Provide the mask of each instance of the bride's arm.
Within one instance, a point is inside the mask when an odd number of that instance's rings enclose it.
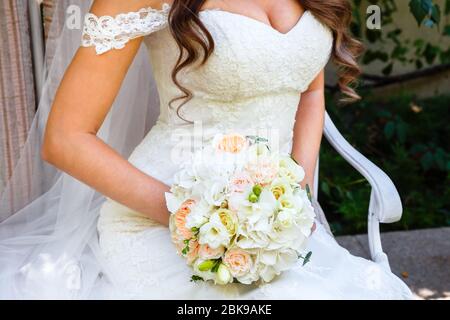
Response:
[[[57,92],[47,126],[42,151],[42,155],[45,160],[95,189],[106,196],[132,209],[142,213],[167,226],[169,217],[164,198],[164,192],[168,190],[167,186],[145,174],[133,166],[96,136],[118,92],[129,67],[133,60],[142,42],[142,38],[130,41],[122,50],[113,50],[99,57],[93,48],[80,48],[76,54],[63,79]],[[109,15],[132,11],[148,6],[160,7],[160,1],[136,0],[132,1],[114,0],[96,0],[91,11],[98,16]]]
[[[310,85],[307,91],[302,94],[301,101],[297,112],[294,130],[294,136],[292,154],[293,158],[305,169],[305,178],[301,185],[305,186],[307,183],[310,187],[312,193],[314,189],[314,175],[320,148],[321,140],[323,132],[325,108],[324,87],[324,73],[323,69],[316,78]]]

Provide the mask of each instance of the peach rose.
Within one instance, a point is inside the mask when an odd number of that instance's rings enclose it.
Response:
[[[247,187],[254,184],[249,174],[245,173],[246,172],[242,172],[240,173],[236,173],[231,179],[231,188],[232,192],[243,193]]]
[[[238,277],[243,276],[249,272],[253,266],[253,262],[251,256],[247,252],[243,250],[238,248],[234,248],[227,251],[223,259],[224,264],[229,268],[231,273],[234,277]]]
[[[187,216],[191,213],[191,207],[195,204],[194,200],[189,199],[184,202],[175,214],[174,220],[177,231],[182,237],[184,239],[190,239],[194,236],[193,235],[192,231],[188,228],[186,226],[186,220]]]
[[[276,178],[278,173],[278,169],[276,165],[269,161],[262,161],[255,164],[254,166],[252,165],[246,166],[252,180],[257,184],[264,186],[272,182]]]
[[[189,243],[189,247],[188,245],[189,250],[187,252],[185,256],[183,253],[184,248],[185,249],[186,245],[183,239],[182,239],[178,236],[172,236],[172,239],[178,253],[186,258],[188,264],[190,265],[198,258],[200,245],[199,244],[197,240],[190,240]]]
[[[198,257],[199,251],[199,245],[198,241],[191,240],[189,243],[189,249],[185,257],[187,258],[187,262],[189,265],[193,264]]]
[[[210,247],[206,244],[202,244],[204,245],[200,245],[198,254],[201,259],[206,260],[216,259],[220,258],[223,254],[225,250],[223,246],[221,246],[216,249],[214,249]]]
[[[247,140],[244,136],[237,134],[231,134],[227,135],[224,135],[220,137],[216,143],[216,148],[221,151],[235,154],[241,152],[248,144]]]

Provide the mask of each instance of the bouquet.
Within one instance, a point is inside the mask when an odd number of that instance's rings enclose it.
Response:
[[[302,188],[299,183],[304,179],[304,170],[291,157],[272,152],[267,139],[251,136],[233,135],[217,135],[211,144],[194,154],[189,164],[184,165],[176,175],[170,193],[166,193],[166,201],[170,213],[170,233],[178,253],[184,257],[193,270],[192,280],[212,281],[216,284],[223,285],[234,282],[249,284],[259,281],[270,282],[278,275],[298,264],[298,259],[303,259],[303,265],[309,261],[312,253],[303,254],[314,223],[315,213],[310,201],[309,191]]]

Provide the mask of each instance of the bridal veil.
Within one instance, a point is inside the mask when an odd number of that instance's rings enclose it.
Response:
[[[99,252],[96,227],[99,208],[103,201],[104,197],[79,181],[43,162],[40,156],[40,150],[47,118],[57,89],[66,69],[80,45],[84,16],[89,10],[92,1],[80,0],[57,0],[46,48],[46,76],[37,113],[33,122],[19,161],[10,180],[0,196],[0,299],[44,299],[48,298],[69,299],[81,299],[93,297],[94,288],[100,284],[101,275],[108,272],[102,265]],[[125,157],[129,155],[156,121],[159,111],[159,100],[148,57],[147,48],[143,45],[128,73],[120,92],[99,133],[99,137]],[[108,275],[110,280],[114,278]]]

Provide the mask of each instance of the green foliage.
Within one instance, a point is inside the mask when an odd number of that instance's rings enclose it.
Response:
[[[337,125],[352,144],[386,172],[395,183],[400,193],[404,208],[403,220],[395,224],[384,226],[386,230],[402,230],[433,227],[450,226],[450,190],[449,186],[450,170],[450,157],[447,140],[450,135],[450,127],[448,123],[450,96],[438,97],[417,101],[409,95],[402,95],[383,101],[372,96],[350,107],[333,105],[332,100],[328,104],[328,109]],[[324,143],[321,153],[320,189],[319,196],[321,203],[336,234],[366,233],[368,203],[370,195],[370,185],[338,155],[328,144]]]
[[[381,9],[382,17],[381,15],[382,30],[370,30],[365,27],[365,6],[368,4],[360,0],[353,0],[354,7],[353,14],[354,18],[352,23],[351,30],[356,37],[361,38],[371,46],[365,53],[362,59],[362,63],[366,65],[376,61],[382,62],[385,66],[380,69],[385,76],[391,75],[396,64],[411,65],[417,69],[420,69],[427,65],[432,65],[438,63],[443,64],[450,63],[450,47],[444,45],[445,41],[440,41],[433,43],[426,39],[419,38],[411,39],[405,39],[404,30],[398,26],[395,20],[395,13],[399,10],[395,0],[369,0],[370,4],[378,5]],[[441,9],[439,5],[432,0],[409,0],[409,8],[418,25],[437,29],[435,30],[441,34],[441,38],[450,37],[450,24],[448,24],[448,17],[450,14],[450,0],[446,0],[445,8]]]
[[[436,4],[434,4],[432,0],[410,0],[409,6],[411,12],[415,18],[419,26],[423,23],[427,26],[431,27],[436,24],[439,25],[441,16],[440,7]]]

